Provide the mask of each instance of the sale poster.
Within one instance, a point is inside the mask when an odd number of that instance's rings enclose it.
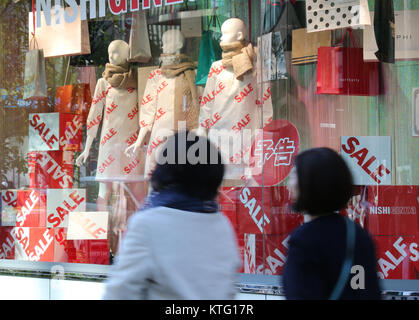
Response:
[[[29,228],[25,227],[23,228],[17,227],[12,231],[15,241],[15,260],[34,261],[54,262],[54,237],[54,230],[47,228]]]
[[[377,265],[378,276],[382,279],[419,279],[419,259],[418,236],[374,236],[373,239],[376,247]]]
[[[68,227],[68,217],[70,212],[86,211],[86,189],[47,189],[47,227]]]
[[[77,115],[66,113],[31,113],[29,116],[29,151],[52,151],[56,150],[69,151],[81,151],[82,137],[83,119],[81,115]]]
[[[27,190],[2,190],[2,212],[1,216],[2,218],[1,225],[4,226],[33,227],[45,227],[45,194],[44,190],[32,189]]]
[[[107,240],[108,220],[108,212],[81,212],[76,211],[76,212],[69,212],[67,235],[68,240]]]
[[[42,151],[40,152],[28,152],[29,186],[31,188],[43,189],[56,188],[73,188],[73,152],[67,151]]]
[[[387,136],[341,136],[341,155],[346,162],[352,173],[354,181],[354,185],[390,185],[392,182],[392,171],[391,137]]]
[[[67,235],[66,228],[55,228],[54,241],[54,262],[73,263],[99,264],[104,265],[109,265],[109,250],[107,240],[68,240]]]

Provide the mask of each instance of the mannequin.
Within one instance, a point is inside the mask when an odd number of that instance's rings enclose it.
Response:
[[[99,193],[97,199],[97,211],[108,211],[110,203],[112,191],[121,192],[124,187],[134,203],[138,205],[143,197],[142,183],[143,177],[140,157],[129,158],[124,155],[124,151],[137,137],[139,128],[138,113],[137,79],[134,70],[130,69],[128,61],[129,53],[129,46],[125,41],[115,40],[110,43],[108,47],[109,61],[101,78],[97,81],[94,96],[87,120],[87,136],[84,150],[76,160],[76,165],[80,166],[84,164],[89,156],[92,144],[97,134],[98,128],[101,122],[102,124],[96,179],[99,183]],[[118,216],[116,220],[111,220],[111,228],[117,232],[123,229],[127,219],[126,215],[130,208],[125,208],[117,214],[125,217]],[[111,245],[112,252],[116,253],[118,237],[115,233]],[[113,209],[118,206],[112,205]],[[131,210],[136,211],[137,207]]]
[[[207,135],[216,144],[220,146],[220,150],[226,164],[226,179],[245,179],[246,169],[250,162],[251,141],[256,129],[261,129],[272,120],[272,104],[270,96],[270,87],[266,84],[257,84],[257,76],[256,63],[257,55],[251,43],[246,41],[247,27],[243,21],[237,18],[225,20],[221,28],[222,35],[220,45],[223,51],[223,59],[212,64],[201,102],[198,134]],[[221,145],[219,138],[221,130],[226,131],[220,136],[228,134],[232,139]]]
[[[162,44],[161,67],[151,72],[148,78],[141,105],[140,125],[140,129],[137,141],[131,146],[126,149],[126,154],[134,157],[144,144],[146,137],[150,134],[149,144],[148,145],[145,164],[144,176],[149,177],[155,165],[155,154],[157,147],[163,143],[167,136],[172,134],[179,129],[192,129],[196,128],[198,124],[199,108],[199,100],[198,102],[199,89],[195,85],[196,65],[185,55],[181,53],[185,43],[185,39],[181,31],[174,29],[170,29],[163,34],[162,39]]]

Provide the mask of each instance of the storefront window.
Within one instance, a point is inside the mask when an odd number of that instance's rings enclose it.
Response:
[[[139,210],[149,191],[148,179],[154,168],[156,151],[169,133],[186,128],[207,135],[217,144],[227,163],[227,170],[219,197],[220,208],[234,226],[242,255],[241,275],[281,276],[286,259],[289,234],[305,221],[303,215],[292,211],[287,182],[297,153],[312,147],[328,147],[337,151],[345,158],[354,176],[354,195],[343,214],[354,220],[371,233],[376,244],[378,273],[381,279],[419,280],[418,216],[419,56],[418,5],[417,1],[297,1],[241,1],[20,1],[4,1],[0,6],[0,40],[2,53],[0,67],[0,171],[1,195],[0,259],[14,263],[30,260],[35,270],[38,263],[83,265],[88,268],[111,263],[126,228],[127,219]]]

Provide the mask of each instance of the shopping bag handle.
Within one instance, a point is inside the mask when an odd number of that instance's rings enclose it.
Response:
[[[350,37],[352,41],[352,45],[355,47],[358,47],[358,43],[356,42],[352,32],[352,28],[351,27],[347,27],[345,30],[345,31],[338,45],[338,46],[342,46],[343,44],[344,39],[347,33],[349,33]]]

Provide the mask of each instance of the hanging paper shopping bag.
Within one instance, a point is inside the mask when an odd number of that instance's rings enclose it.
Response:
[[[151,58],[151,51],[148,30],[146,15],[145,11],[140,10],[132,14],[132,23],[130,33],[129,44],[130,50],[129,61],[134,62],[147,63]]]
[[[316,32],[324,30],[330,30],[351,27],[370,25],[371,23],[369,13],[368,0],[306,0],[306,12],[307,32]]]
[[[89,84],[91,96],[93,97],[94,94],[97,81],[96,72],[96,67],[94,66],[84,66],[82,67],[75,67],[76,81],[78,83],[85,83]]]
[[[46,79],[45,62],[43,50],[38,48],[37,40],[34,36],[31,41],[29,50],[26,54],[25,59],[24,84],[24,90],[23,99],[43,99],[47,97],[47,86]]]
[[[213,62],[220,60],[222,57],[222,52],[221,48],[219,44],[219,35],[218,31],[210,30],[211,23],[214,28],[217,28],[217,22],[219,28],[220,24],[218,17],[214,11],[214,13],[210,21],[209,20],[208,30],[203,31],[201,41],[199,54],[197,71],[195,83],[198,85],[205,86]]]
[[[307,28],[300,28],[292,31],[292,64],[304,64],[317,62],[318,47],[331,47],[331,32],[330,30],[313,33],[307,33]]]
[[[66,16],[73,17],[74,13],[72,7],[58,7],[58,9],[50,10],[51,20],[49,26],[47,24],[44,11],[40,12],[41,20],[34,23],[34,15],[31,11],[29,14],[29,34],[31,35],[34,29],[38,40],[39,48],[43,48],[45,58],[53,57],[68,56],[91,54],[88,26],[87,20],[80,20],[80,7],[78,7],[77,14],[73,22],[69,23],[63,18]]]
[[[378,63],[374,62],[364,62],[363,57],[363,48],[329,47],[319,47],[318,52],[317,81],[317,94],[355,95],[356,96],[375,96],[379,94],[379,76]],[[341,45],[348,30],[353,42],[354,42],[351,29],[349,27],[345,32],[340,43]]]

